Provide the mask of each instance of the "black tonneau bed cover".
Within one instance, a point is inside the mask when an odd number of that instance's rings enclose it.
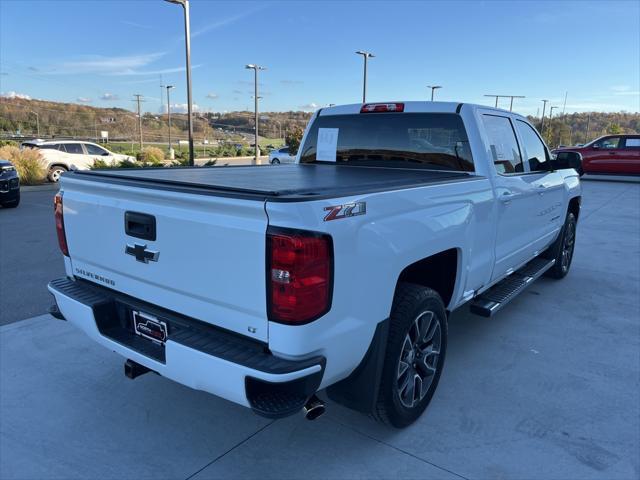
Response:
[[[114,183],[138,187],[242,198],[275,201],[303,201],[409,188],[438,183],[462,181],[479,178],[468,173],[419,169],[391,168],[316,164],[287,165],[163,168],[129,169],[111,169],[68,172],[65,176],[81,178],[85,180]]]

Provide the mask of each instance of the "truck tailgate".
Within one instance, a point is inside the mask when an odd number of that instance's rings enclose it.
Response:
[[[268,340],[265,292],[265,234],[268,221],[262,201],[180,193],[161,189],[139,188],[108,183],[90,182],[70,176],[61,181],[64,201],[64,220],[67,240],[74,275],[170,310],[263,341]],[[155,217],[156,240],[142,239],[125,233],[125,212],[141,213]],[[149,252],[158,252],[157,259],[145,262],[131,254],[137,245],[139,253],[145,247]],[[125,253],[127,245],[130,253]]]

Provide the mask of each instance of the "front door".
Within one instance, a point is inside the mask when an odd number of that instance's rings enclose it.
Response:
[[[511,272],[533,257],[537,234],[535,211],[536,202],[539,195],[536,189],[537,175],[530,175],[525,169],[525,165],[511,119],[493,111],[481,115],[484,128],[486,145],[492,157],[496,173],[494,180],[495,193],[497,198],[497,219],[495,245],[495,264],[491,280],[499,278]]]

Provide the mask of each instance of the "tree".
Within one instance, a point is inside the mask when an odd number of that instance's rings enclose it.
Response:
[[[616,123],[612,123],[607,129],[607,133],[610,134],[622,134],[623,132],[623,128],[622,130],[621,126]]]
[[[302,138],[304,132],[301,127],[295,126],[289,130],[285,136],[285,143],[289,148],[289,152],[291,156],[297,154]]]

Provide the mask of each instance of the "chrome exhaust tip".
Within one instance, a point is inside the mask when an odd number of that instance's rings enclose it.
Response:
[[[307,402],[303,408],[303,411],[306,419],[311,421],[316,419],[323,415],[326,411],[325,403],[321,400],[314,394]]]

